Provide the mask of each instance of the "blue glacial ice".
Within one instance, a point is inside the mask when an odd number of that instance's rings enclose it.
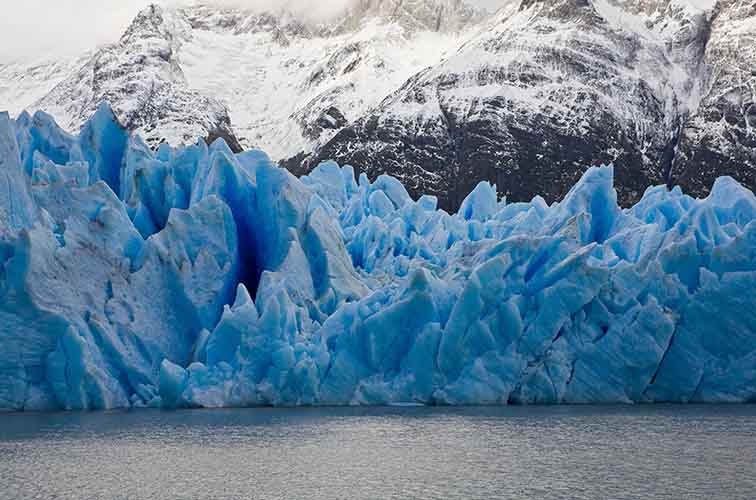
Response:
[[[234,155],[222,140],[175,149],[165,145],[155,152],[118,125],[111,110],[104,104],[76,137],[65,133],[48,114],[0,116],[0,409],[19,410],[349,404],[480,404],[682,402],[756,402],[756,196],[728,177],[717,180],[709,197],[699,200],[662,186],[649,188],[637,206],[623,210],[617,206],[612,167],[590,168],[563,200],[550,206],[538,196],[529,203],[505,203],[489,183],[480,183],[454,215],[438,210],[433,196],[412,200],[400,182],[384,175],[372,182],[349,167],[326,162],[301,180],[276,166],[260,150]]]

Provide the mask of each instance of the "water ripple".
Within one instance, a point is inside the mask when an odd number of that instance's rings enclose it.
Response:
[[[151,411],[90,414],[0,415],[0,499],[118,500],[249,499],[541,499],[753,499],[756,486],[756,406],[647,406],[643,407],[424,408],[269,409],[168,412]]]

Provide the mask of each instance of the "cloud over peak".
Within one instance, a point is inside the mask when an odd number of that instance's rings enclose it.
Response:
[[[156,3],[171,6],[203,3],[245,8],[255,10],[287,10],[319,20],[325,20],[339,13],[351,5],[363,0],[207,0],[199,2],[195,0],[119,0],[115,1],[89,0],[24,0],[20,2],[13,0],[0,0],[3,12],[0,18],[0,63],[22,58],[45,58],[76,55],[106,43],[116,41],[137,13],[151,3]],[[493,8],[504,0],[468,0],[472,4],[487,8]]]

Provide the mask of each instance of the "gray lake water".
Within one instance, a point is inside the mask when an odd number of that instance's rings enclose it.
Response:
[[[756,406],[640,406],[630,407],[411,408],[267,409],[168,412],[146,411],[81,414],[0,414],[0,499],[163,499],[488,499],[756,499]]]

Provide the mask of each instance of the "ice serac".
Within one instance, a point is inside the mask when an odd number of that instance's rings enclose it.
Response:
[[[480,183],[467,197],[456,214],[438,210],[435,196],[413,199],[398,180],[384,175],[374,181],[329,161],[299,180],[258,150],[235,155],[223,140],[155,151],[122,128],[104,105],[76,138],[59,129],[50,115],[0,116],[0,208],[0,409],[12,410],[351,404],[512,404],[618,402],[746,402],[756,400],[756,281],[756,195],[730,178],[718,178],[708,198],[696,199],[664,186],[652,187],[629,209],[618,208],[613,167],[591,167],[560,202],[549,205],[541,198],[513,204],[498,198],[495,185]]]
[[[35,218],[34,206],[30,194],[29,178],[24,173],[21,155],[16,137],[14,125],[7,113],[0,113],[0,220],[2,224],[2,230],[10,232],[17,231],[21,229],[31,227]]]

